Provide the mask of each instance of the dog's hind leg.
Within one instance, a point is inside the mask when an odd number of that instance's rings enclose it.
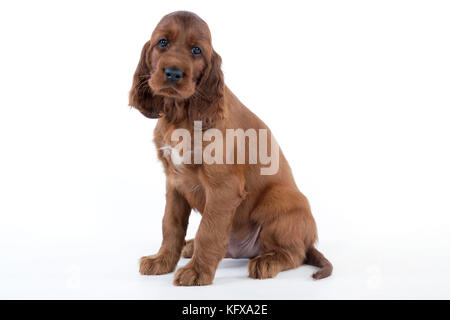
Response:
[[[310,211],[310,209],[307,199],[295,188],[276,185],[266,190],[260,202],[251,215],[251,219],[262,226],[258,241],[263,249],[264,253],[251,259],[248,266],[250,277],[258,279],[272,278],[276,276],[279,272],[295,268],[303,264],[307,256],[307,253],[314,243],[317,237],[316,225]]]

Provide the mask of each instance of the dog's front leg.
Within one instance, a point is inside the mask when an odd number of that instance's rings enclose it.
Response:
[[[221,259],[225,256],[234,215],[237,208],[244,198],[243,186],[237,183],[230,183],[234,178],[228,178],[227,182],[219,186],[206,187],[206,203],[205,208],[202,214],[202,219],[194,241],[194,252],[191,260],[187,263],[185,267],[179,269],[175,275],[174,284],[180,286],[208,285],[212,283],[214,278],[217,267]]]
[[[183,196],[179,194],[177,190],[168,185],[166,188],[166,204],[163,222],[163,239],[161,247],[158,253],[154,255],[142,257],[140,261],[140,273],[144,275],[152,275],[163,274],[171,272],[175,269],[180,257],[182,249],[184,245],[189,216],[191,209]]]

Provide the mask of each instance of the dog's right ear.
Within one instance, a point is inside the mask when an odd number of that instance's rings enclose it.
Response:
[[[137,109],[145,116],[149,118],[157,118],[161,117],[161,112],[163,109],[163,97],[153,95],[152,91],[149,85],[148,81],[150,77],[151,64],[149,50],[151,47],[151,43],[149,40],[144,46],[141,53],[140,61],[134,74],[132,87],[129,94],[129,105]]]

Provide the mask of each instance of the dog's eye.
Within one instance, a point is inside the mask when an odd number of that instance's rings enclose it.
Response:
[[[193,47],[192,49],[192,53],[195,55],[200,55],[202,51],[201,50],[199,47]]]
[[[164,48],[168,46],[168,40],[166,39],[161,39],[160,41],[159,39],[158,45],[159,47]]]

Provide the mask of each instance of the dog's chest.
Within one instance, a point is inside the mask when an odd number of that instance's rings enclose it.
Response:
[[[166,174],[174,173],[175,174],[183,174],[187,171],[192,170],[196,167],[193,164],[192,158],[194,147],[191,137],[191,131],[183,127],[178,127],[165,123],[163,123],[155,128],[155,143],[159,158],[163,163]]]
[[[190,164],[186,160],[186,152],[190,154],[190,150],[184,150],[178,146],[170,143],[166,143],[158,147],[159,156],[163,163],[166,169],[174,173],[179,174],[183,173],[187,169],[185,165]]]
[[[184,198],[188,203],[190,207],[202,213],[205,205],[205,190],[203,186],[199,180],[195,175],[187,174],[168,174],[166,178],[169,185],[175,188]]]
[[[198,177],[198,171],[200,166],[192,163],[190,155],[192,155],[192,146],[186,144],[182,145],[179,141],[172,141],[170,134],[174,131],[169,131],[166,134],[155,139],[159,159],[162,161],[166,175],[167,183],[174,188],[184,197],[191,207],[195,209],[201,213],[203,211],[205,200],[204,188],[201,183]]]

